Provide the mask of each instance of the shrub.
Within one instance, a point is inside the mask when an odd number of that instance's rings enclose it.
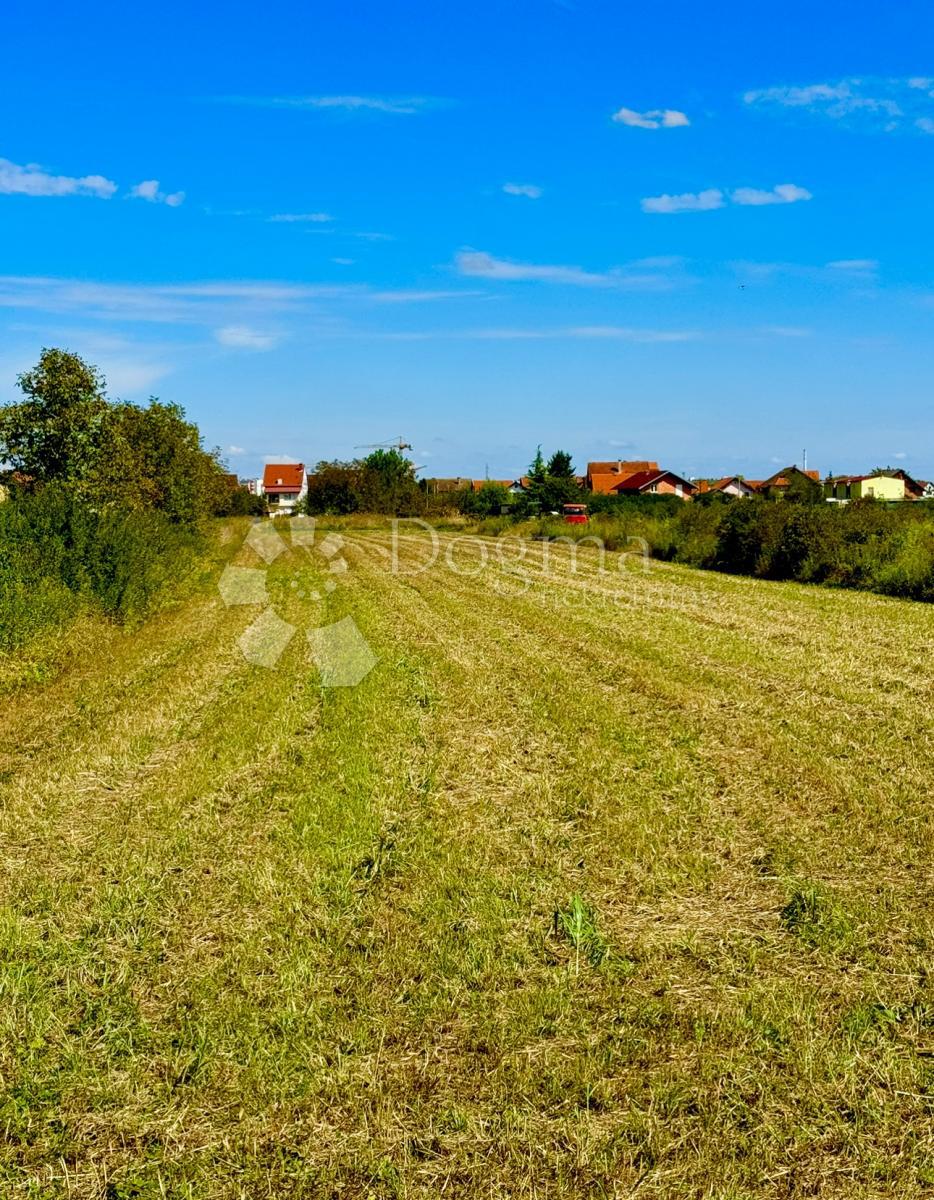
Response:
[[[176,524],[160,512],[106,510],[97,513],[79,502],[68,489],[50,487],[31,495],[22,495],[0,505],[0,651],[10,651],[46,629],[64,627],[83,608],[93,607],[118,621],[140,618],[165,591],[188,570],[201,540],[198,535]]]

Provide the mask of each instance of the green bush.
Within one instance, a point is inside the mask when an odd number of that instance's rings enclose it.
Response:
[[[11,651],[45,630],[65,627],[82,609],[93,608],[118,621],[139,619],[176,580],[189,569],[199,545],[199,535],[172,522],[165,514],[152,511],[91,510],[80,502],[67,489],[50,487],[31,495],[19,495],[0,505],[0,651]]]
[[[511,525],[514,532],[541,539],[601,537],[607,550],[632,549],[633,539],[641,539],[654,557],[684,564],[771,579],[830,584],[934,602],[934,506],[922,503],[888,504],[867,499],[844,506],[763,499],[744,500],[724,498],[715,503],[685,503],[678,499],[649,497],[633,499],[594,497],[588,525],[569,525],[553,518]],[[508,517],[499,519],[495,532],[509,527]],[[482,528],[493,533],[493,525],[487,520]]]

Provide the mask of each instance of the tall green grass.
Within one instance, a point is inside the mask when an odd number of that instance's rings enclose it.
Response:
[[[42,632],[66,627],[81,611],[95,610],[121,623],[139,618],[191,567],[201,540],[198,534],[174,524],[160,513],[112,510],[95,512],[62,491],[50,487],[35,495],[19,496],[0,505],[0,653],[12,651]]]

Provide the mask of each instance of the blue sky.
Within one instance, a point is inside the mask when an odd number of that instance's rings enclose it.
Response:
[[[34,362],[42,345],[66,345],[103,367],[115,397],[179,401],[240,474],[257,473],[265,459],[353,457],[355,446],[405,435],[428,474],[514,475],[528,463],[538,442],[586,458],[652,457],[683,473],[763,475],[802,456],[823,471],[861,470],[896,461],[921,477],[934,477],[934,428],[930,419],[934,353],[934,244],[929,234],[934,174],[934,8],[905,0],[890,11],[866,2],[625,5],[584,0],[517,0],[513,3],[310,3],[45,6],[41,17],[19,0],[5,20],[5,69],[0,82],[0,400],[14,397],[14,375]]]

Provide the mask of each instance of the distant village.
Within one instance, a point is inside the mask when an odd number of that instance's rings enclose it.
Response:
[[[868,474],[829,475],[822,480],[818,471],[790,465],[759,481],[734,474],[717,479],[686,478],[652,460],[588,461],[585,475],[573,475],[585,502],[587,494],[598,496],[672,496],[688,501],[711,492],[734,498],[779,497],[796,487],[820,488],[825,501],[841,504],[868,498],[887,502],[912,501],[934,498],[934,483],[914,478],[901,468],[879,468]],[[286,514],[296,510],[308,492],[309,480],[313,479],[303,463],[267,464],[262,477],[241,481],[251,494],[265,497],[271,513]],[[475,479],[466,477],[428,478],[421,482],[430,496],[481,491],[492,484],[503,488],[511,495],[520,496],[531,487],[528,475],[509,479]]]

